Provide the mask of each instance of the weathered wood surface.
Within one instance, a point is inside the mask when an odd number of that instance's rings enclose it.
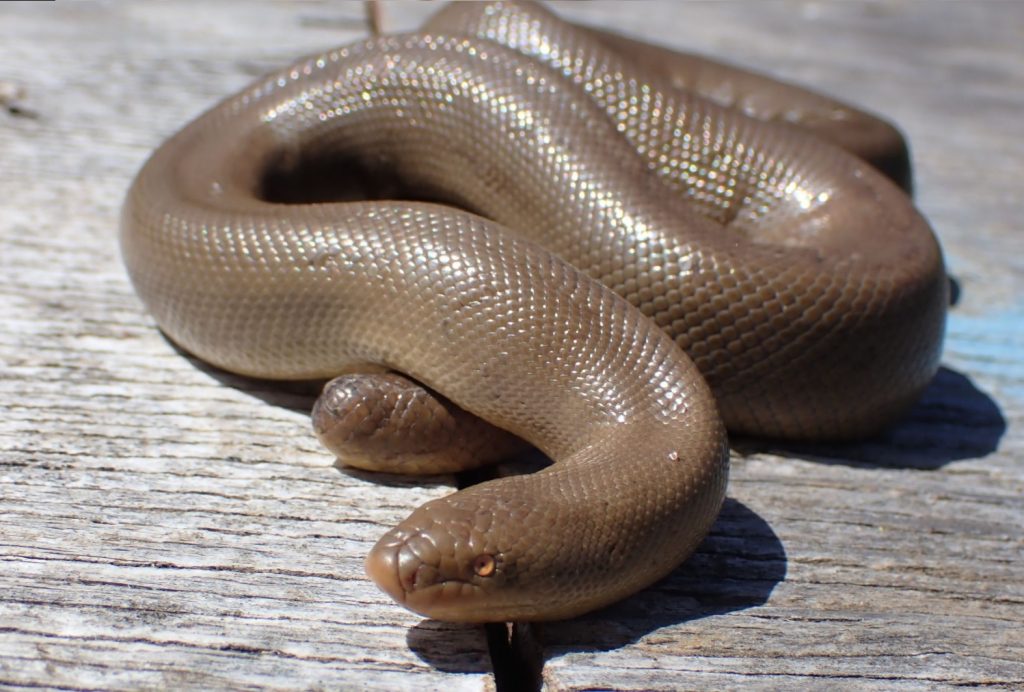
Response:
[[[363,7],[356,3],[73,3],[0,5],[0,429],[0,688],[488,688],[494,685],[483,630],[424,621],[394,606],[362,576],[361,559],[374,539],[417,503],[450,491],[446,481],[381,483],[334,468],[309,431],[304,397],[206,370],[163,341],[134,296],[120,264],[116,242],[117,213],[130,177],[156,143],[212,101],[293,57],[365,34]],[[1024,687],[1024,434],[1024,281],[1020,197],[1024,168],[1024,4],[1007,2],[560,3],[557,10],[571,17],[788,76],[889,115],[910,135],[916,164],[917,200],[942,239],[960,294],[950,320],[944,370],[909,417],[878,441],[825,448],[782,448],[744,441],[735,457],[729,504],[698,555],[665,582],[599,614],[516,633],[525,660],[540,663],[549,689],[816,688],[930,688],[970,684]],[[385,29],[415,26],[429,6],[386,5]]]

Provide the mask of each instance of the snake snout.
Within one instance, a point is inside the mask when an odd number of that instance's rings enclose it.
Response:
[[[365,568],[368,575],[380,588],[399,602],[407,604],[410,594],[420,593],[441,581],[439,568],[442,558],[439,549],[428,537],[418,533],[409,534],[399,528],[382,537],[369,553],[365,563]]]
[[[400,544],[396,544],[386,541],[390,536],[384,536],[369,553],[365,561],[365,572],[379,588],[400,603],[404,602],[406,593],[399,572],[400,557],[399,559]]]

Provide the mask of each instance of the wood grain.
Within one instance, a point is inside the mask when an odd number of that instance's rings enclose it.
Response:
[[[862,444],[806,447],[737,440],[729,503],[700,552],[666,581],[612,608],[572,622],[517,628],[496,682],[483,629],[424,621],[394,605],[362,576],[362,558],[374,539],[421,501],[450,492],[451,479],[382,480],[337,469],[310,434],[307,395],[211,371],[168,345],[136,300],[119,261],[116,237],[119,208],[130,178],[152,148],[197,112],[266,71],[304,54],[365,35],[366,21],[361,3],[206,3],[178,0],[164,3],[13,3],[0,5],[0,535],[0,686],[88,689],[221,688],[511,689],[531,665],[550,690],[776,688],[932,689],[965,685],[1024,687],[1024,434],[1024,258],[1019,197],[1024,171],[1024,5],[1009,2],[933,3],[910,0],[875,2],[555,3],[563,15],[772,72],[884,113],[904,127],[913,147],[918,202],[942,239],[959,297],[950,317],[944,369],[911,415],[885,435]],[[387,30],[415,27],[431,5],[388,3],[380,18]]]

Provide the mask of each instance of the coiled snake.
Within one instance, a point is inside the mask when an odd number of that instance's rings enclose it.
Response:
[[[907,182],[903,143],[889,126],[798,90],[562,22],[537,5],[454,2],[417,34],[379,37],[305,59],[221,102],[165,142],[140,170],[124,205],[120,244],[132,281],[161,328],[180,346],[222,369],[268,378],[325,378],[346,374],[316,415],[322,437],[352,451],[353,462],[382,468],[423,467],[444,456],[451,470],[500,453],[494,425],[538,447],[556,463],[535,474],[488,481],[424,505],[373,547],[366,569],[383,589],[417,612],[441,619],[481,621],[566,618],[620,599],[664,576],[690,554],[714,521],[725,492],[728,454],[725,431],[813,440],[866,435],[892,420],[914,400],[936,371],[943,333],[947,284],[937,240],[904,192],[865,162],[786,121],[780,98],[802,97],[820,136],[853,131],[866,156]],[[773,122],[758,120],[684,90],[685,85],[726,98]],[[470,417],[431,394],[438,391]]]

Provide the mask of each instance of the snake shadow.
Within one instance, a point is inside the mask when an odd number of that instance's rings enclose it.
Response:
[[[743,503],[727,497],[720,514],[709,534],[690,558],[667,577],[648,588],[608,607],[570,620],[552,622],[514,625],[509,637],[503,625],[483,627],[463,625],[461,631],[476,630],[480,639],[487,638],[497,680],[515,675],[521,682],[508,688],[531,688],[531,678],[538,678],[545,659],[571,652],[593,652],[613,650],[633,643],[662,628],[706,617],[755,607],[765,603],[777,584],[784,580],[787,572],[787,556],[781,541],[766,521]],[[444,672],[482,672],[479,668],[465,668],[465,660],[453,659],[450,647],[451,625],[424,619],[407,633],[407,645],[416,655],[430,665]]]
[[[327,379],[308,380],[279,380],[260,378],[241,375],[224,370],[205,361],[180,346],[164,332],[160,330],[160,335],[177,354],[186,360],[196,369],[227,387],[274,406],[309,414]]]
[[[850,443],[804,443],[746,438],[730,440],[734,450],[744,455],[766,452],[829,464],[837,464],[863,468],[936,470],[951,462],[981,458],[997,450],[1007,428],[1007,422],[998,403],[967,376],[948,367],[941,367],[916,404],[896,423],[872,438]]]
[[[853,442],[833,443],[798,443],[787,441],[732,437],[730,441],[735,452],[744,455],[766,452],[829,464],[836,464],[862,468],[936,470],[951,462],[982,458],[996,451],[1007,429],[1007,423],[999,404],[966,375],[948,367],[940,367],[932,381],[912,408],[899,420],[872,438]],[[959,281],[954,276],[948,275],[950,307],[954,309],[961,301],[963,292]]]

